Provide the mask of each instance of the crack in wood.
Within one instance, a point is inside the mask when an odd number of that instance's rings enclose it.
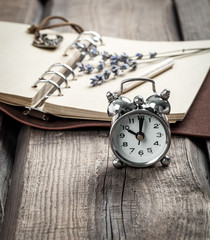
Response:
[[[109,215],[110,229],[111,239],[113,239],[113,232],[112,219],[110,209],[109,211]],[[108,240],[108,236],[107,234],[107,238]]]
[[[127,166],[125,166],[124,176],[123,181],[122,189],[121,198],[121,218],[122,222],[123,232],[125,236],[126,239],[125,221],[124,218],[124,214],[123,203],[125,190],[126,180]]]
[[[177,35],[178,33],[179,40],[183,41],[184,39],[183,35],[180,21],[178,12],[176,2],[173,0],[171,0],[172,4],[173,12],[174,12],[174,16],[176,24],[175,26],[177,30]]]
[[[4,205],[2,200],[0,198],[0,214],[1,220],[0,218],[0,223],[2,223],[4,219]]]
[[[41,2],[42,8],[42,13],[41,20],[48,16],[52,15],[51,14],[53,4],[53,0],[38,0]]]
[[[105,203],[105,215],[106,231],[106,237],[108,238],[108,213],[107,215],[108,207],[108,200],[107,191],[105,191],[105,188],[107,176],[108,167],[109,157],[109,145],[107,145],[107,150],[108,152],[106,162],[106,167],[104,176],[102,190],[103,196]],[[109,215],[109,217],[110,219],[111,217]],[[110,210],[109,213],[110,214]]]

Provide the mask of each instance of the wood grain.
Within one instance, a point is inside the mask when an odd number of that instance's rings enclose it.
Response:
[[[13,163],[16,146],[17,139],[20,126],[21,125],[0,113],[0,228],[2,222],[4,218],[4,208],[6,200],[8,189],[11,179],[10,177],[13,166]],[[24,0],[12,1],[14,0],[8,0],[6,1],[0,0],[0,21],[9,21],[27,23],[34,23],[38,24],[40,20],[42,13],[42,7],[39,1],[35,0],[28,1]]]
[[[0,238],[5,239],[162,239],[210,239],[210,232],[209,211],[210,207],[209,180],[209,157],[206,142],[199,139],[172,136],[172,143],[169,153],[173,160],[169,168],[163,168],[159,163],[154,167],[144,169],[126,168],[116,170],[112,165],[113,156],[108,141],[108,130],[100,129],[88,129],[76,131],[42,131],[27,127],[23,127],[19,136],[12,183],[9,194],[5,214],[5,219]],[[158,40],[179,40],[179,30],[173,4],[170,0],[112,1],[61,1],[54,1],[50,8],[52,14],[63,15],[71,21],[78,23],[86,29],[93,29],[105,35],[135,39]],[[196,30],[202,31],[202,27],[194,26]]]
[[[119,170],[113,168],[112,163],[113,156],[108,145],[108,132],[103,130],[46,132],[37,130],[32,131],[28,128],[23,131],[24,145],[20,138],[18,145],[19,150],[16,156],[16,166],[15,181],[10,193],[15,196],[20,205],[17,212],[17,203],[8,202],[10,215],[5,221],[11,223],[7,229],[8,239],[182,239],[197,239],[205,239],[210,234],[208,214],[209,206],[209,199],[197,174],[197,170],[193,163],[192,159],[195,152],[201,152],[195,144],[192,154],[188,153],[191,142],[185,138],[173,137],[172,145],[169,153],[174,160],[168,168],[163,168],[159,163],[155,167],[144,169],[127,168]],[[10,201],[14,199],[9,195]]]
[[[18,1],[11,0],[3,1],[5,0],[0,0],[0,20],[3,21],[7,21],[25,23],[32,24],[38,24],[43,13],[42,5],[41,5],[40,1],[36,0],[29,0],[31,1],[23,0],[16,0]]]
[[[6,204],[6,211],[5,213],[3,225],[0,234],[0,239],[14,239],[14,236],[17,224],[19,209],[22,199],[22,194],[24,178],[24,169],[27,157],[26,156],[29,152],[28,144],[30,140],[30,128],[24,126],[20,129],[20,133],[19,135],[16,150],[17,148],[12,174],[12,182],[11,186],[9,190],[8,196]]]
[[[175,4],[177,8],[177,11],[180,23],[181,30],[184,40],[194,40],[209,39],[210,37],[210,1],[208,0],[174,0]]]
[[[16,147],[17,138],[19,130],[20,125],[8,117],[2,114],[0,116],[0,227],[4,217],[4,208],[6,200],[8,190],[11,180],[11,174],[13,166],[13,163]]]
[[[114,37],[119,37],[131,39],[146,40],[178,40],[178,35],[176,25],[176,20],[173,13],[173,3],[169,0],[143,0],[139,1],[133,0],[113,1],[109,0],[105,1],[101,0],[96,1],[86,0],[88,1],[79,0],[75,1],[69,0],[71,1],[54,1],[52,11],[52,15],[63,15],[72,22],[76,22],[81,25],[84,29],[91,30],[93,29],[103,35]]]
[[[184,41],[185,40],[193,40],[210,39],[210,17],[209,13],[210,11],[210,0],[203,0],[199,1],[191,0],[193,1],[185,0],[175,0],[175,5],[177,8],[177,12]],[[197,175],[198,175],[202,184],[209,195],[210,177],[209,178],[210,172],[210,142],[208,138],[205,142],[204,140],[191,138],[191,143],[189,146],[189,151],[191,154],[193,163],[196,167],[197,171]],[[196,152],[194,146],[196,146],[203,151]]]

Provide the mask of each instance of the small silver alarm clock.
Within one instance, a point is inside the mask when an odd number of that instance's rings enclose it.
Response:
[[[135,167],[147,167],[152,165],[161,160],[162,166],[168,166],[171,160],[166,154],[170,146],[171,136],[169,124],[166,115],[170,114],[170,104],[168,101],[170,94],[170,90],[164,89],[160,94],[156,94],[155,83],[152,79],[142,78],[137,78],[133,79],[122,80],[120,92],[119,94],[107,92],[107,98],[109,102],[108,108],[107,110],[108,116],[113,117],[109,137],[112,150],[117,158],[113,161],[113,165],[118,169],[127,165]],[[133,101],[123,96],[122,96],[124,84],[132,81],[146,81],[152,83],[153,95],[149,96],[145,101],[141,96],[134,97]]]

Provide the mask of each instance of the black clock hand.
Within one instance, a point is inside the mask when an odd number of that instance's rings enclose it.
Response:
[[[126,129],[128,132],[136,136],[136,133],[130,129]]]
[[[139,117],[139,133],[142,133],[143,124],[144,120],[144,117]]]
[[[139,146],[141,142],[144,138],[144,133],[142,131],[144,119],[144,117],[142,116],[138,118],[139,120],[139,131],[136,136],[139,141],[138,144]]]
[[[140,143],[144,138],[144,133],[140,132],[142,133],[137,132],[139,133],[136,133],[130,129],[126,129],[128,132],[134,135],[135,135],[136,139],[139,140],[138,145],[140,145]]]

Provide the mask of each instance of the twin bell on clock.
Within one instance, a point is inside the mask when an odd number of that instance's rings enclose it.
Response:
[[[107,111],[109,117],[113,117],[109,137],[112,150],[116,157],[113,162],[113,164],[116,168],[120,168],[126,165],[137,167],[147,167],[152,165],[159,161],[161,162],[163,166],[168,166],[171,160],[166,154],[170,146],[171,136],[168,120],[166,116],[170,113],[170,104],[168,101],[170,94],[170,90],[164,89],[160,94],[156,94],[155,83],[152,79],[142,78],[133,78],[122,81],[121,85],[120,94],[107,92],[107,98],[109,103]],[[140,96],[135,96],[133,101],[122,95],[123,93],[123,88],[124,84],[133,81],[141,81],[150,82],[152,85],[153,94],[145,100]]]

